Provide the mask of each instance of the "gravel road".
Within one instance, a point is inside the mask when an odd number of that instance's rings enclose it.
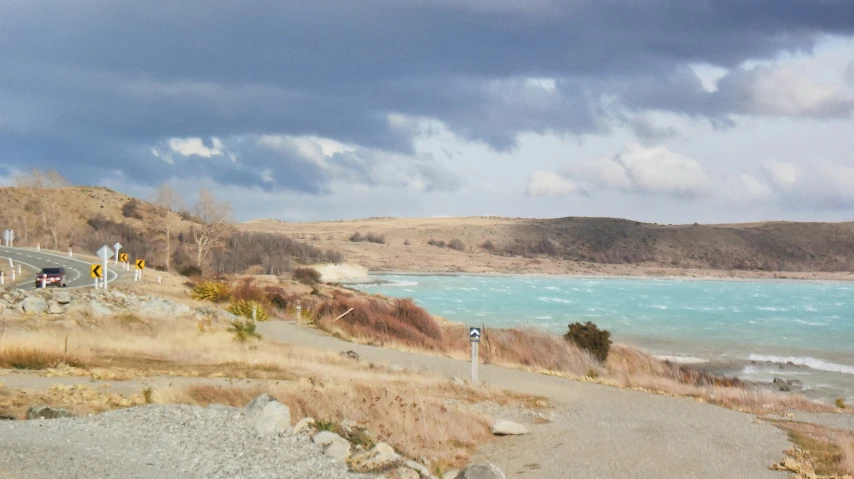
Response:
[[[238,409],[223,410],[179,405],[152,405],[112,411],[99,415],[67,419],[17,421],[0,421],[0,478],[275,478],[342,479],[370,478],[375,476],[349,473],[344,465],[329,458],[305,436],[262,437],[247,424]]]
[[[608,479],[628,478],[683,479],[695,478],[784,479],[788,473],[769,470],[770,465],[781,460],[790,444],[782,431],[769,424],[754,422],[754,416],[683,398],[664,396],[480,364],[479,374],[482,381],[501,388],[547,397],[554,406],[554,423],[542,425],[528,424],[531,434],[491,441],[476,453],[471,462],[491,462],[502,468],[508,478],[545,479],[555,478]],[[334,351],[354,350],[366,361],[383,361],[422,371],[467,378],[470,372],[470,362],[351,343],[287,322],[259,323],[258,330],[268,340],[274,340]]]

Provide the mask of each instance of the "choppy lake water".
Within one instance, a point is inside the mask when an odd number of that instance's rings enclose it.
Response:
[[[465,276],[384,275],[376,277],[385,283],[357,286],[364,291],[398,297],[410,297],[433,314],[466,324],[499,327],[531,326],[563,334],[569,323],[591,321],[612,332],[615,340],[636,345],[654,353],[698,358],[719,362],[745,362],[734,373],[745,379],[769,381],[776,377],[802,380],[811,394],[825,399],[837,394],[854,400],[854,284],[825,282],[721,281],[662,279],[584,278],[512,276]],[[802,367],[781,369],[775,363],[791,362]]]

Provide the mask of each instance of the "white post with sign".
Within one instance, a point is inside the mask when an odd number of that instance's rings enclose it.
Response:
[[[470,340],[472,347],[472,366],[471,379],[472,385],[478,385],[478,348],[481,337],[481,328],[474,327],[470,327]]]
[[[108,289],[108,284],[107,280],[108,276],[108,263],[109,259],[113,256],[113,251],[107,245],[103,245],[97,252],[97,256],[102,260],[103,264],[103,287],[105,290]]]
[[[119,261],[119,251],[122,247],[122,245],[118,242],[116,242],[113,247],[114,247],[115,251],[115,264],[118,265]]]

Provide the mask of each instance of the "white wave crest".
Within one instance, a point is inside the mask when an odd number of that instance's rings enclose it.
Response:
[[[747,360],[756,361],[770,361],[776,363],[780,363],[784,364],[790,362],[797,365],[801,365],[809,367],[813,369],[818,370],[848,374],[854,374],[854,366],[834,363],[807,356],[803,357],[796,357],[792,356],[788,357],[770,355],[756,354],[750,354]]]

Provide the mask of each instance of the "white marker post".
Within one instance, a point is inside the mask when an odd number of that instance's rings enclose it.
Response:
[[[72,257],[72,248],[69,248],[68,252],[68,256],[71,257]]]
[[[122,247],[122,245],[118,242],[116,242],[113,247],[114,247],[115,251],[115,264],[118,265],[119,261],[119,251]]]
[[[108,276],[108,263],[109,259],[113,256],[113,251],[107,245],[103,245],[97,252],[98,257],[102,260],[103,264],[103,287],[106,291],[108,288],[108,284],[107,280]]]
[[[0,286],[5,285],[5,274],[4,272],[0,272]]]
[[[19,264],[18,263],[17,273],[20,274],[22,273],[21,265]]]
[[[16,279],[16,274],[14,269],[12,269],[11,274],[11,280],[13,283]]]
[[[37,243],[37,251],[40,251],[40,243]]]
[[[41,287],[42,289],[46,288],[46,275],[41,277]]]
[[[472,347],[472,366],[471,379],[472,385],[478,385],[478,348],[481,336],[481,328],[474,327],[470,327],[470,340]]]

